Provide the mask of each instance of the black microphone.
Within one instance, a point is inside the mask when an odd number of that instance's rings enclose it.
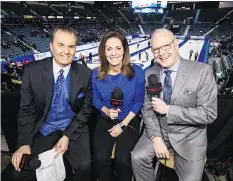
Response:
[[[115,110],[116,109],[120,106],[122,105],[123,95],[121,88],[115,87],[113,90],[110,102],[110,105],[114,106]]]
[[[162,88],[162,83],[158,81],[157,75],[156,74],[152,74],[148,76],[148,81],[149,85],[147,86],[146,87],[147,94],[151,97],[150,98],[154,97],[158,98],[160,97],[160,93],[163,89]],[[160,115],[157,111],[156,114],[159,117],[163,117],[166,115],[161,114]]]
[[[115,87],[113,90],[110,102],[110,105],[114,106],[114,109],[116,109],[122,105],[123,95],[121,88]],[[126,127],[123,123],[124,122],[120,122],[119,125],[123,131],[124,129],[125,131]],[[116,123],[116,119],[113,119],[113,122]]]
[[[152,74],[148,76],[148,81],[149,85],[147,86],[146,87],[147,94],[151,97],[150,98],[154,97],[159,98],[160,93],[163,89],[162,90],[162,86],[161,82],[159,82],[157,77],[156,74]]]
[[[34,170],[38,169],[41,165],[41,161],[39,160],[39,156],[35,156],[27,154],[23,154],[19,165],[19,168],[23,170]]]

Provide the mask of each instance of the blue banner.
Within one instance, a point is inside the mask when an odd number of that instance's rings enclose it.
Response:
[[[29,55],[25,56],[22,56],[14,58],[12,58],[9,60],[15,62],[15,61],[19,62],[26,61],[31,61],[29,60],[34,61],[35,60],[34,55]]]

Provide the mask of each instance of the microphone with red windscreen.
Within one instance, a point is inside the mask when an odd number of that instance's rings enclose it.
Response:
[[[36,156],[28,154],[23,154],[19,165],[19,168],[23,170],[34,170],[38,169],[41,165],[41,161],[39,160],[39,156]]]
[[[123,95],[121,88],[115,87],[113,90],[110,102],[110,105],[114,106],[115,109],[116,107],[116,109],[122,105]]]
[[[160,97],[160,93],[163,89],[162,90],[162,86],[161,82],[159,82],[156,74],[152,74],[148,76],[148,81],[149,85],[147,86],[146,87],[147,94],[150,95],[151,99],[153,97],[159,98]]]
[[[156,74],[152,74],[148,76],[148,81],[149,85],[145,87],[147,88],[146,89],[147,93],[150,97],[151,98],[153,97],[160,98],[160,93],[163,89],[162,90],[162,86],[161,82],[159,82]],[[166,115],[161,114],[160,115],[157,111],[156,114],[159,117],[163,117]]]
[[[113,90],[110,102],[110,105],[114,106],[114,108],[115,110],[121,106],[122,104],[123,97],[123,93],[121,89],[122,88],[115,87]],[[125,130],[126,128],[125,124],[123,122],[119,122],[121,123],[118,123],[122,130]],[[119,118],[115,118],[114,120],[113,118],[113,122],[117,123],[116,122],[116,120]]]

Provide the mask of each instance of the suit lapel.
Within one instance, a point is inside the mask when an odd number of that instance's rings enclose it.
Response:
[[[80,76],[77,69],[75,69],[74,64],[76,62],[72,62],[70,72],[70,102],[71,106],[74,104],[76,96],[78,92],[79,88],[79,82]]]
[[[45,107],[44,111],[45,115],[47,114],[51,101],[52,97],[54,81],[53,68],[52,59],[48,59],[48,60],[47,64],[46,62],[42,70],[42,77],[45,95],[46,104]]]
[[[187,73],[187,69],[185,65],[185,63],[183,59],[182,60],[181,58],[180,63],[177,74],[174,86],[172,93],[171,100],[171,104],[173,104],[178,96],[183,85],[185,81]]]

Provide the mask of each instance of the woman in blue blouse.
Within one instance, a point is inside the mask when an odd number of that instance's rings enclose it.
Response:
[[[93,104],[97,109],[101,111],[101,115],[98,119],[94,136],[94,151],[96,171],[99,181],[111,181],[112,179],[113,167],[119,181],[131,181],[132,176],[131,159],[131,152],[138,140],[139,136],[140,121],[138,118],[138,113],[142,107],[144,99],[145,85],[144,71],[138,65],[131,65],[130,60],[129,48],[128,43],[123,33],[118,30],[110,30],[104,34],[99,47],[99,57],[101,62],[101,66],[93,71],[92,77],[93,95]],[[110,103],[113,90],[116,86],[122,90],[123,96],[122,105],[116,109]],[[114,164],[113,166],[111,158],[113,147],[116,142]]]

